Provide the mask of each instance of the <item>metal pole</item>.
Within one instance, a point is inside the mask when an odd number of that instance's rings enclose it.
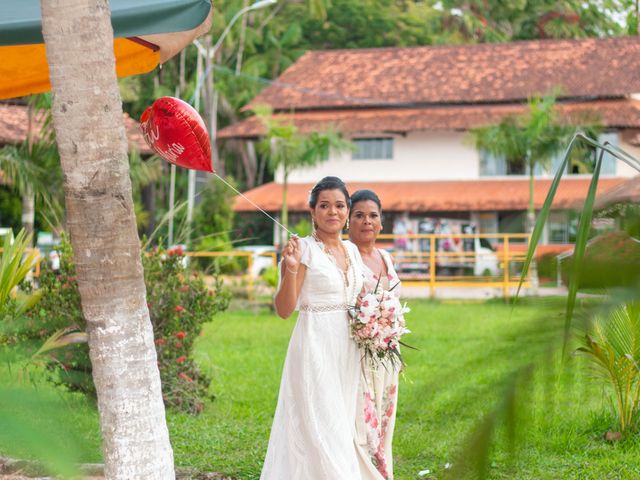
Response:
[[[205,102],[210,102],[205,110],[210,110],[210,117],[206,123],[209,129],[209,133],[212,150],[212,159],[214,170],[219,170],[219,174],[224,176],[224,168],[219,161],[216,149],[217,93],[213,81],[214,72],[213,67],[215,53],[220,46],[234,24],[242,15],[250,11],[260,9],[275,4],[278,0],[258,0],[253,4],[238,11],[232,18],[212,48],[209,42],[204,49],[197,40],[193,42],[198,50],[197,77],[194,107],[199,112],[201,89],[203,85],[203,55],[205,56],[208,94],[205,98]],[[196,180],[196,172],[189,169],[188,180],[187,221],[187,245],[190,241],[193,212],[195,202]],[[211,36],[206,38],[210,42]]]
[[[429,238],[429,243],[430,247],[429,256],[430,274],[429,278],[430,290],[430,296],[433,300],[436,295],[436,259],[435,252],[436,248],[435,235],[430,233]]]
[[[509,251],[509,236],[505,235],[503,239],[503,293],[505,302],[509,302],[510,288],[510,280]]]
[[[174,225],[175,194],[176,172],[176,168],[175,164],[171,164],[170,169],[170,181],[169,204],[169,222],[168,245],[169,249],[173,245]]]
[[[186,242],[188,246],[190,246],[192,221],[195,201],[196,177],[196,171],[189,168],[188,175],[187,209],[187,223]],[[203,69],[202,54],[199,48],[198,50],[197,59],[197,85],[200,81],[203,74]],[[196,111],[199,111],[200,105],[200,91],[197,90],[194,102],[194,107]]]

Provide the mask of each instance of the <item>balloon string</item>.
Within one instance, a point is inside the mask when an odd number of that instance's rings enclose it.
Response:
[[[243,194],[237,190],[234,186],[229,183],[215,172],[212,174],[219,179],[235,192],[249,202],[253,206],[286,231],[292,236],[296,235],[289,230],[281,223],[257,205],[251,200]]]

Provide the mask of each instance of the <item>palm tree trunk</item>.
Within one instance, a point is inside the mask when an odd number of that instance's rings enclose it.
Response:
[[[236,57],[236,61],[235,72],[238,76],[241,72],[243,57],[244,50],[245,46],[245,41],[247,26],[248,19],[248,15],[244,15],[241,20],[241,29],[240,34],[238,51]],[[249,0],[243,0],[243,10],[249,6]]]
[[[280,245],[283,246],[287,238],[288,218],[288,206],[287,202],[288,190],[288,171],[286,163],[283,166],[283,190],[282,199],[281,218],[281,222],[284,227],[281,231]]]
[[[152,235],[156,228],[156,212],[156,182],[154,181],[142,188],[141,192],[143,205],[145,210],[149,212],[149,222],[145,232],[148,237]]]
[[[42,21],[53,94],[53,118],[65,181],[64,185],[68,227],[71,237],[83,312],[86,322],[101,425],[106,479],[174,479],[173,455],[168,436],[151,324],[146,303],[146,294],[128,170],[127,147],[120,96],[116,79],[112,29],[108,2],[104,0],[41,0]]]
[[[31,235],[34,233],[35,213],[35,198],[33,189],[30,185],[26,185],[23,193],[22,194],[22,205],[21,220],[22,226],[27,234]],[[33,244],[33,238],[31,243]]]
[[[535,166],[534,161],[529,161],[529,198],[526,222],[526,229],[527,233],[532,234],[535,226],[535,209],[534,198]],[[536,259],[535,254],[530,266],[530,279],[532,288],[535,294],[539,284]]]
[[[256,185],[257,165],[257,160],[255,147],[253,141],[244,141],[240,140],[238,143],[238,149],[240,153],[245,175],[246,183],[246,188],[252,188]]]
[[[35,218],[35,196],[33,188],[31,184],[27,183],[21,197],[22,202],[21,213],[21,224],[27,234],[31,238],[30,242],[32,247],[34,240],[33,238]],[[27,126],[27,146],[30,163],[33,159],[32,154],[34,139],[33,131],[34,127],[34,106],[30,101],[27,108],[28,125]]]

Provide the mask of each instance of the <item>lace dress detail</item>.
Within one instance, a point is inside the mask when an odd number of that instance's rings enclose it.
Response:
[[[356,426],[356,442],[360,459],[362,480],[393,480],[392,440],[395,424],[397,400],[398,380],[398,371],[389,364],[373,369],[367,361],[363,361],[359,381]],[[379,280],[385,289],[389,289],[398,283],[399,279],[390,256],[386,251],[380,250],[387,268],[388,276],[379,279],[380,272],[374,273],[367,266],[363,265],[366,291],[373,291]],[[400,284],[394,288],[394,292],[400,293]]]
[[[351,242],[345,241],[344,245],[350,258],[349,285],[345,287],[343,275],[314,239],[307,237],[300,239],[301,261],[307,267],[297,306],[299,313],[288,348],[269,443],[260,480],[362,480],[359,454],[355,441],[356,410],[360,370],[360,359],[358,349],[350,336],[347,307],[354,304],[363,283],[362,262],[357,249]]]

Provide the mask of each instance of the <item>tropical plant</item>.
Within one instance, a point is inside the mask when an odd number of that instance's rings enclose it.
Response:
[[[311,222],[308,218],[302,218],[297,222],[293,228],[294,232],[300,237],[311,235],[313,228]]]
[[[42,32],[47,51],[54,106],[52,112],[64,178],[66,217],[77,267],[77,276],[84,317],[88,327],[92,364],[92,374],[98,398],[105,465],[105,478],[174,478],[173,450],[169,440],[149,312],[146,306],[144,277],[132,195],[126,144],[123,140],[122,107],[114,69],[113,36],[109,9],[95,0],[84,0],[65,10],[55,1],[43,0],[41,4]],[[100,132],[99,138],[87,134],[88,120],[92,130]],[[101,95],[86,95],[90,91],[100,91]]]
[[[351,142],[343,140],[339,133],[329,129],[324,132],[315,132],[308,134],[302,134],[292,122],[285,122],[273,116],[269,108],[260,107],[256,109],[256,113],[268,130],[258,145],[258,150],[268,158],[270,169],[274,172],[279,170],[282,175],[282,198],[281,221],[285,228],[288,226],[288,207],[287,203],[288,185],[288,177],[291,172],[297,169],[316,165],[321,162],[328,160],[330,151],[339,151],[352,148]],[[280,239],[286,238],[286,232],[282,231]]]
[[[580,280],[586,247],[590,235],[593,212],[597,188],[604,156],[608,154],[630,166],[640,172],[640,161],[625,151],[607,142],[602,144],[589,137],[582,132],[577,132],[569,143],[565,151],[562,162],[552,181],[547,195],[539,214],[532,233],[525,261],[524,261],[518,293],[532,263],[536,249],[541,238],[545,224],[549,216],[554,198],[556,194],[563,174],[569,162],[574,149],[584,146],[592,150],[596,159],[591,181],[580,216],[573,257],[573,264],[570,276],[565,317],[565,342],[569,339],[570,323],[575,307],[577,292]]]
[[[40,297],[40,292],[36,291],[29,294],[18,290],[18,286],[27,276],[37,261],[37,251],[33,250],[27,253],[32,238],[22,229],[14,239],[12,232],[7,233],[4,238],[0,262],[0,319],[5,322],[14,320],[25,313],[31,307],[36,304]]]
[[[142,190],[153,183],[160,179],[162,175],[162,164],[160,160],[156,155],[143,159],[137,150],[131,150],[129,153],[129,171],[131,180],[136,220],[139,232],[145,231],[151,222],[155,212],[146,210],[140,201]]]
[[[0,169],[3,173],[4,181],[13,191],[21,196],[22,202],[22,226],[28,234],[33,234],[35,221],[35,205],[36,199],[42,201],[49,211],[55,215],[59,213],[59,200],[53,192],[57,192],[62,180],[58,169],[59,162],[57,149],[48,118],[48,110],[38,108],[38,98],[33,97],[28,107],[28,124],[27,139],[15,145],[8,144],[0,148]]]
[[[595,162],[591,181],[580,216],[574,251],[564,318],[564,330],[563,353],[566,351],[574,319],[577,292],[582,273],[585,249],[590,233],[597,186],[604,155],[609,154],[640,172],[640,161],[625,151],[606,142],[602,144],[581,132],[576,132],[566,147],[561,164],[552,181],[546,198],[535,223],[521,275],[516,300],[531,267],[536,249],[540,240],[562,177],[571,159],[572,152],[582,147],[594,154]],[[611,326],[606,341],[592,334],[590,342],[582,346],[595,353],[581,352],[591,356],[594,363],[620,361],[618,366],[606,367],[610,370],[620,369],[619,378],[610,377],[613,389],[624,393],[620,402],[620,419],[630,425],[636,422],[630,417],[637,412],[636,380],[631,381],[631,363],[637,369],[638,315],[637,306],[640,301],[640,290],[638,284],[627,288],[611,291],[609,295],[594,301],[584,309],[597,319],[603,309],[615,312],[623,326]],[[445,478],[458,479],[463,478],[486,479],[489,475],[491,444],[495,439],[495,432],[499,425],[504,425],[513,454],[516,455],[517,431],[520,412],[526,410],[526,389],[536,364],[551,358],[556,349],[551,348],[544,358],[532,359],[532,363],[514,372],[506,387],[505,393],[500,403],[483,417],[456,459],[455,467]],[[624,312],[628,305],[634,305],[628,312],[629,320],[618,312]],[[620,355],[624,356],[630,361],[626,365]],[[617,343],[615,348],[606,342]]]
[[[534,191],[535,173],[537,164],[547,169],[553,156],[561,151],[573,129],[560,121],[555,105],[555,96],[548,96],[543,98],[535,97],[528,102],[528,112],[518,116],[509,115],[503,118],[498,124],[489,126],[472,129],[471,134],[476,147],[480,151],[485,151],[497,156],[505,158],[507,165],[516,172],[529,174],[529,193],[527,213],[527,231],[531,233],[535,220]]]
[[[45,472],[61,474],[65,478],[74,478],[78,473],[74,465],[76,455],[81,445],[80,439],[59,418],[59,412],[55,407],[57,399],[48,392],[44,392],[25,384],[12,375],[6,375],[3,371],[0,382],[0,450],[6,455],[30,453],[43,462]],[[25,352],[16,341],[23,333],[23,316],[37,304],[43,293],[39,290],[27,292],[19,288],[37,262],[37,251],[33,250],[29,251],[30,238],[23,229],[13,238],[12,232],[5,235],[0,256],[0,359],[10,361],[24,357]],[[47,418],[47,428],[43,428],[40,420]],[[74,452],[70,451],[69,446],[73,446]]]
[[[147,302],[154,333],[162,386],[163,399],[167,407],[194,414],[202,411],[210,382],[208,376],[200,370],[193,360],[192,353],[194,341],[200,333],[205,322],[211,321],[216,313],[225,309],[228,304],[228,295],[216,279],[211,291],[205,284],[201,276],[186,269],[184,265],[184,253],[179,247],[167,251],[153,248],[143,256]],[[87,345],[86,324],[81,308],[73,254],[67,239],[64,235],[59,248],[60,268],[54,271],[48,266],[43,267],[39,280],[44,295],[39,307],[30,311],[21,335],[23,339],[39,346],[34,356],[44,361],[49,373],[48,380],[69,390],[81,392],[91,398],[95,398],[96,392],[92,377],[92,368]],[[43,345],[42,337],[48,337]]]
[[[592,365],[597,376],[611,391],[613,399],[612,403],[618,420],[620,432],[624,433],[636,425],[640,394],[640,302],[631,302],[619,306],[608,315],[598,315],[593,318],[590,330],[583,338],[581,346],[576,351],[587,357]]]
[[[538,38],[577,38],[625,33],[625,25],[620,19],[621,13],[627,12],[627,30],[630,34],[633,30],[633,21],[638,15],[633,7],[633,0],[616,0],[603,2],[566,0],[541,0],[533,1],[521,0],[510,2],[495,0],[478,1],[474,0],[458,1],[446,0],[441,3],[443,26],[447,27],[439,34],[446,39],[455,39],[466,41],[492,42],[533,39]]]

